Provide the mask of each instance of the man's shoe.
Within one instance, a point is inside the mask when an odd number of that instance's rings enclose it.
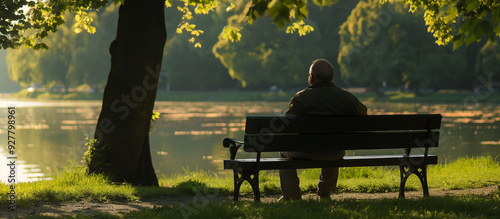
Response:
[[[299,197],[286,197],[282,196],[276,201],[279,202],[286,202],[290,200],[300,200],[303,198]]]

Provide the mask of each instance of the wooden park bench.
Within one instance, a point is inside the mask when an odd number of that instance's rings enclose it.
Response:
[[[438,147],[441,118],[441,114],[416,114],[414,115],[383,115],[291,118],[285,117],[247,117],[244,141],[227,138],[223,139],[223,146],[230,148],[230,159],[224,161],[224,169],[232,169],[234,173],[234,201],[238,200],[240,186],[245,181],[249,182],[253,190],[255,201],[260,201],[259,178],[259,170],[265,170],[337,167],[386,166],[400,166],[400,182],[399,197],[404,198],[404,189],[407,178],[414,173],[421,181],[424,197],[429,195],[426,170],[427,164],[437,164],[437,156],[428,154],[429,147]],[[401,155],[384,155],[344,156],[341,160],[329,161],[301,160],[282,158],[261,158],[261,152],[298,151],[327,151],[330,150],[346,150],[350,151],[380,149],[401,149]],[[245,152],[256,152],[256,158],[236,159],[236,153],[243,144]],[[419,154],[410,154],[412,148],[422,148]]]

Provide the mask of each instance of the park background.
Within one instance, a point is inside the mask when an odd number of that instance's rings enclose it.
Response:
[[[363,88],[373,92],[396,90],[420,93],[445,92],[450,89],[471,91],[482,88],[491,90],[493,85],[499,86],[500,76],[500,47],[496,41],[491,41],[486,38],[454,50],[453,45],[440,46],[435,43],[436,39],[427,31],[421,10],[411,14],[408,7],[401,4],[381,4],[377,1],[351,1],[343,0],[330,7],[311,7],[307,23],[315,30],[304,36],[278,29],[269,18],[259,19],[250,24],[243,22],[244,13],[238,13],[245,8],[243,2],[235,1],[236,7],[230,13],[222,9],[208,15],[197,15],[192,22],[204,33],[198,36],[187,33],[176,34],[181,17],[175,6],[165,9],[168,37],[163,56],[162,78],[158,91],[260,91],[272,89],[278,91],[294,91],[304,88],[310,62],[317,58],[324,58],[332,62],[336,70],[335,83],[343,88]],[[103,91],[110,67],[109,46],[116,33],[117,6],[110,6],[96,12],[89,12],[98,31],[94,34],[84,32],[77,34],[73,28],[73,17],[69,15],[65,18],[66,24],[62,26],[45,41],[50,50],[11,49],[0,51],[0,92],[13,92],[30,87],[32,91],[40,90],[63,91]],[[229,42],[219,37],[222,28],[228,24],[241,27],[241,42]]]
[[[485,39],[454,50],[453,45],[438,46],[424,24],[421,12],[411,13],[401,5],[380,4],[376,1],[355,1],[343,0],[330,7],[310,7],[310,18],[305,21],[315,29],[304,37],[277,29],[270,19],[258,19],[251,25],[242,25],[242,38],[240,42],[229,42],[219,39],[219,33],[225,25],[241,22],[242,5],[237,5],[233,14],[223,10],[207,15],[199,15],[194,22],[205,33],[193,39],[201,45],[190,42],[192,35],[176,33],[181,16],[174,7],[165,9],[169,36],[164,51],[162,74],[155,110],[162,114],[151,134],[153,162],[158,174],[172,174],[189,168],[220,171],[222,167],[221,159],[227,159],[228,153],[220,144],[224,137],[242,138],[245,115],[282,115],[291,96],[306,86],[308,69],[312,59],[323,58],[330,60],[336,69],[335,84],[353,92],[370,108],[369,114],[440,113],[444,116],[442,129],[443,141],[440,148],[432,152],[439,154],[442,162],[447,162],[463,156],[491,156],[498,160],[500,145],[498,130],[500,123],[499,90],[500,76],[500,47],[497,42]],[[98,12],[90,12],[97,30],[95,34],[75,33],[72,28],[72,16],[66,16],[67,23],[45,41],[51,49],[35,51],[27,49],[0,51],[0,89],[3,105],[14,105],[18,106],[20,144],[18,148],[19,158],[23,160],[25,181],[47,176],[72,162],[79,163],[85,151],[86,136],[92,137],[101,103],[102,92],[110,67],[109,45],[115,36],[117,15],[117,7],[109,6]]]

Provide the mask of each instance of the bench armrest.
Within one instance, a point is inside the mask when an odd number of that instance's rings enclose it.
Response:
[[[229,147],[230,151],[230,159],[233,160],[235,159],[236,155],[236,154],[238,150],[244,143],[245,142],[241,141],[231,138],[224,138],[223,141],[223,145],[226,149],[227,148]]]

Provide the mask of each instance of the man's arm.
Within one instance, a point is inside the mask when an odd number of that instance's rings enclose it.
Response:
[[[297,97],[296,94],[290,101],[288,110],[285,112],[285,116],[290,117],[288,116],[294,117],[300,115],[303,107],[301,106],[300,102]]]
[[[358,115],[367,115],[367,107],[356,98],[355,106],[356,112],[357,110]]]

